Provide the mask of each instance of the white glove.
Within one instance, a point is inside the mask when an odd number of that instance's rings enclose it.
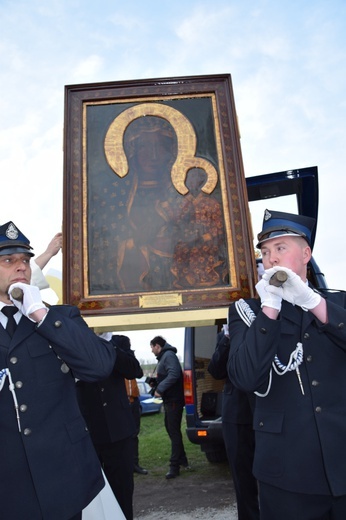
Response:
[[[223,332],[225,336],[229,337],[229,328],[228,324],[224,324],[223,327]]]
[[[301,278],[301,277],[288,268],[275,266],[274,268],[267,270],[263,276],[264,279],[269,280],[274,273],[279,270],[286,272],[288,276],[287,281],[283,283],[281,287],[269,286],[268,291],[276,295],[281,295],[282,299],[299,306],[303,308],[303,310],[309,310],[314,308],[321,302],[321,296],[310,288]]]
[[[40,309],[45,309],[47,308],[43,302],[41,297],[39,287],[34,286],[18,282],[11,285],[9,289],[9,296],[11,300],[18,309],[26,316],[30,319],[30,315],[36,311]],[[22,301],[14,298],[11,294],[12,291],[15,287],[20,288],[23,292],[23,297]]]
[[[269,285],[269,281],[263,278],[256,284],[256,289],[259,296],[261,300],[261,308],[265,307],[269,307],[278,310],[280,313],[282,301],[282,296],[271,291],[269,291],[270,286]]]

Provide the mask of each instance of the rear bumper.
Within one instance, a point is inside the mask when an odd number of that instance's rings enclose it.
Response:
[[[221,418],[217,419],[213,421],[202,421],[196,418],[194,413],[189,414],[187,409],[186,418],[187,425],[186,432],[187,436],[190,442],[200,445],[204,445],[209,443],[214,444],[224,444],[222,429],[222,423]]]

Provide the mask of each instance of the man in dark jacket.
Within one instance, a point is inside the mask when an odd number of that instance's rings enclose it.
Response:
[[[31,273],[30,260],[33,255],[29,241],[12,222],[8,222],[0,227],[0,437],[1,454],[0,475],[0,517],[4,519],[39,520],[74,520],[81,517],[81,512],[103,488],[104,482],[100,466],[76,398],[75,378],[90,382],[106,378],[114,365],[116,354],[112,345],[98,337],[87,326],[76,307],[65,305],[47,307],[42,301],[39,289],[30,284]]]
[[[223,392],[222,409],[222,427],[227,456],[229,462],[237,500],[238,520],[259,520],[259,508],[257,482],[252,473],[255,443],[254,432],[252,424],[253,419],[252,408],[254,404],[254,395],[250,395],[237,389],[228,378],[227,369],[227,364],[230,348],[228,326],[224,325],[224,330],[217,335],[217,345],[208,367],[209,373],[217,380],[225,380]]]
[[[177,349],[169,344],[160,336],[156,336],[151,340],[150,345],[153,353],[156,357],[158,361],[157,372],[157,384],[154,395],[163,399],[165,414],[165,427],[171,441],[171,452],[169,472],[166,475],[166,479],[171,479],[177,477],[180,472],[180,466],[189,468],[188,462],[183,443],[181,431],[181,426],[183,410],[185,403],[184,399],[183,376],[181,365],[176,355]]]
[[[77,392],[81,410],[88,426],[96,450],[108,481],[119,504],[127,520],[133,520],[133,492],[134,488],[133,471],[134,448],[133,437],[136,432],[136,428],[126,390],[125,379],[134,379],[143,375],[142,369],[131,348],[130,340],[127,336],[113,335],[111,339],[116,351],[117,356],[111,375],[101,382],[89,384],[81,381],[77,382]]]
[[[311,257],[311,238],[315,220],[304,216],[266,210],[262,230],[258,236],[265,272],[256,287],[260,299],[241,300],[230,306],[229,313],[230,352],[227,372],[233,384],[244,391],[257,393],[254,415],[254,426],[256,434],[254,465],[254,474],[259,482],[261,520],[344,520],[346,516],[346,452],[345,448],[346,428],[346,292],[319,293],[310,286],[307,279],[307,267]],[[276,271],[285,271],[287,278],[279,287],[272,284]]]

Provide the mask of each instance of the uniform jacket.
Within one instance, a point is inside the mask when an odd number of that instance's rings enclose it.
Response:
[[[208,367],[208,371],[215,379],[220,380],[225,379],[223,391],[222,408],[222,421],[237,424],[252,424],[252,413],[250,403],[250,399],[254,402],[254,394],[250,395],[237,389],[229,379],[227,371],[227,365],[230,348],[230,343],[229,338],[221,331],[217,336],[217,344],[215,350]]]
[[[157,374],[158,384],[156,390],[161,395],[164,402],[180,402],[184,405],[184,398],[183,375],[181,366],[177,356],[177,349],[166,343],[157,357],[158,362],[157,369]]]
[[[104,485],[99,462],[94,450],[88,430],[79,410],[75,389],[75,377],[89,381],[107,377],[115,362],[115,351],[109,343],[100,339],[87,327],[77,308],[69,306],[52,306],[45,319],[39,327],[23,315],[12,339],[0,325],[0,370],[9,367],[18,401],[21,432],[18,427],[12,394],[9,390],[7,377],[0,393],[0,448],[1,452],[0,475],[0,517],[9,520],[67,520],[80,511],[97,495]],[[37,499],[43,516],[37,516],[37,509],[33,512],[31,504],[37,504]]]
[[[116,348],[117,356],[113,369],[109,377],[99,382],[92,383],[78,382],[77,386],[78,398],[82,412],[90,431],[94,443],[104,443],[115,442],[133,436],[136,432],[136,427],[131,409],[130,404],[125,385],[125,378],[130,379],[134,379],[143,375],[142,370],[138,361],[131,350],[124,351],[122,348]]]
[[[261,311],[259,300],[248,300],[257,317],[249,328],[239,316],[233,304],[229,309],[229,326],[231,346],[228,367],[229,377],[235,385],[248,392],[257,391],[264,395],[268,388],[270,371],[273,377],[267,397],[256,397],[256,406],[254,416],[254,428],[256,432],[256,445],[254,467],[254,475],[259,480],[292,492],[341,495],[346,495],[346,333],[346,293],[327,294],[328,324],[323,324],[310,313],[283,301],[279,319],[271,320]],[[304,355],[302,363],[299,367],[305,395],[302,394],[296,372],[292,371],[280,376],[272,368],[272,362],[276,354],[283,365],[287,365],[291,352],[295,349],[298,342],[302,342]]]

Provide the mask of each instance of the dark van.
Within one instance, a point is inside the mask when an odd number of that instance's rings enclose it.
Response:
[[[216,346],[216,337],[225,321],[221,320],[212,326],[196,327],[185,328],[184,360],[184,379],[186,411],[187,433],[188,438],[192,443],[199,444],[209,462],[221,462],[227,459],[222,434],[221,411],[224,381],[216,380],[209,374],[207,368]],[[263,215],[266,208],[298,213],[318,219],[318,170],[316,166],[246,178],[250,212],[252,216],[254,230],[261,229]],[[324,276],[320,271],[313,257],[309,267],[309,277],[314,286],[323,290],[328,290]],[[286,209],[285,205],[293,202],[294,206]],[[316,230],[312,238],[312,245],[314,245]],[[258,257],[257,263],[261,262]]]

